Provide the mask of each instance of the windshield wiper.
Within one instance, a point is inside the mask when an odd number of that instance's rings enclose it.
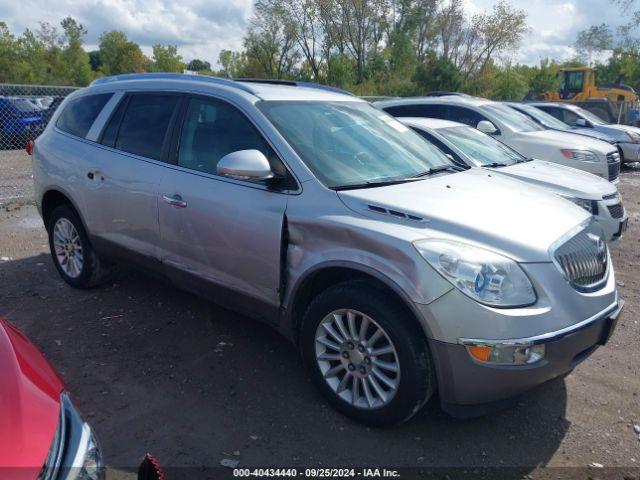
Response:
[[[361,183],[353,184],[342,185],[330,187],[334,191],[346,190],[357,189],[372,188],[410,182],[416,179],[411,178],[403,178],[401,179],[388,180],[380,181],[369,181]]]
[[[495,168],[504,167],[508,166],[508,165],[504,163],[494,162],[495,163],[491,163],[482,165],[483,168]]]
[[[523,163],[530,162],[534,160],[533,158],[522,158],[524,159],[517,160],[516,163]]]
[[[459,172],[465,170],[461,167],[450,165],[441,165],[443,166],[433,167],[423,172],[416,174],[409,178],[415,179],[428,176],[439,173],[446,172],[446,171],[451,172]]]

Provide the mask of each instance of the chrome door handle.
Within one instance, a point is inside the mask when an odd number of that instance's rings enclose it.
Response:
[[[164,194],[163,199],[167,204],[180,208],[186,208],[187,206],[187,202],[183,200],[181,196],[179,194],[176,194],[172,195],[165,195]]]

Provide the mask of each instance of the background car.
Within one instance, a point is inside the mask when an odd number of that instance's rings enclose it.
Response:
[[[65,390],[62,381],[45,358],[22,332],[0,317],[0,376],[2,383],[0,390],[0,477],[15,480],[98,480],[104,478],[102,454],[97,440],[90,426],[84,421]]]
[[[627,229],[628,218],[616,188],[612,183],[594,175],[568,167],[540,160],[528,159],[506,145],[476,129],[463,124],[441,120],[420,118],[401,118],[402,122],[416,131],[451,157],[453,161],[464,166],[490,168],[517,179],[549,190],[585,209],[597,219],[605,231],[608,241],[618,240]]]
[[[640,128],[632,126],[619,124],[609,124],[596,115],[578,106],[566,103],[559,102],[555,103],[533,102],[529,104],[551,115],[571,127],[586,128],[592,129],[597,132],[606,134],[615,138],[619,143],[622,153],[621,162],[633,162],[640,161]]]
[[[23,147],[26,141],[35,139],[43,130],[46,125],[42,109],[27,99],[18,97],[6,97],[0,97],[0,145],[15,146]]]
[[[419,97],[387,100],[374,103],[375,106],[397,117],[411,117],[436,118],[466,124],[494,137],[514,149],[527,158],[543,158],[548,161],[568,166],[594,174],[611,181],[617,181],[620,167],[619,152],[608,143],[584,136],[566,132],[547,130],[526,116],[501,103],[475,97],[461,96],[444,96],[435,98],[431,97]]]
[[[525,115],[546,129],[568,132],[587,136],[610,143],[616,146],[619,141],[619,136],[612,136],[606,133],[602,132],[586,127],[574,127],[570,126],[551,115],[527,103],[513,102],[503,102],[503,103]]]

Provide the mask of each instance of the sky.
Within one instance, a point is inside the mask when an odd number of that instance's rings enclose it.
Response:
[[[124,31],[130,39],[140,44],[146,54],[150,55],[152,44],[177,44],[184,61],[199,58],[210,62],[215,68],[220,50],[227,49],[236,50],[242,47],[242,38],[251,15],[251,0],[0,0],[0,21],[4,21],[14,33],[20,33],[26,28],[37,29],[39,20],[57,25],[61,19],[69,15],[80,21],[88,31],[86,40],[89,51],[97,47],[99,36],[105,31],[116,29]],[[508,56],[505,60],[528,64],[537,64],[541,58],[549,57],[561,60],[571,58],[573,53],[572,45],[579,31],[596,24],[607,23],[615,27],[626,22],[616,7],[612,6],[608,0],[510,0],[515,7],[525,10],[528,15],[529,32],[525,35],[520,50]],[[497,0],[464,0],[467,14],[490,10]]]

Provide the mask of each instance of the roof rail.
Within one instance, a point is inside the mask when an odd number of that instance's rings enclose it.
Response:
[[[324,90],[347,95],[354,96],[351,92],[336,87],[309,82],[275,79],[251,78],[235,78],[234,80],[238,82],[247,82],[265,84],[283,85],[290,86],[294,86]]]
[[[198,75],[174,73],[136,73],[134,74],[124,74],[100,78],[93,81],[90,85],[96,85],[129,80],[176,79],[205,82],[206,83],[214,83],[220,85],[224,85],[242,90],[255,95],[256,91],[248,86],[236,81],[229,79],[216,77],[205,75]]]

